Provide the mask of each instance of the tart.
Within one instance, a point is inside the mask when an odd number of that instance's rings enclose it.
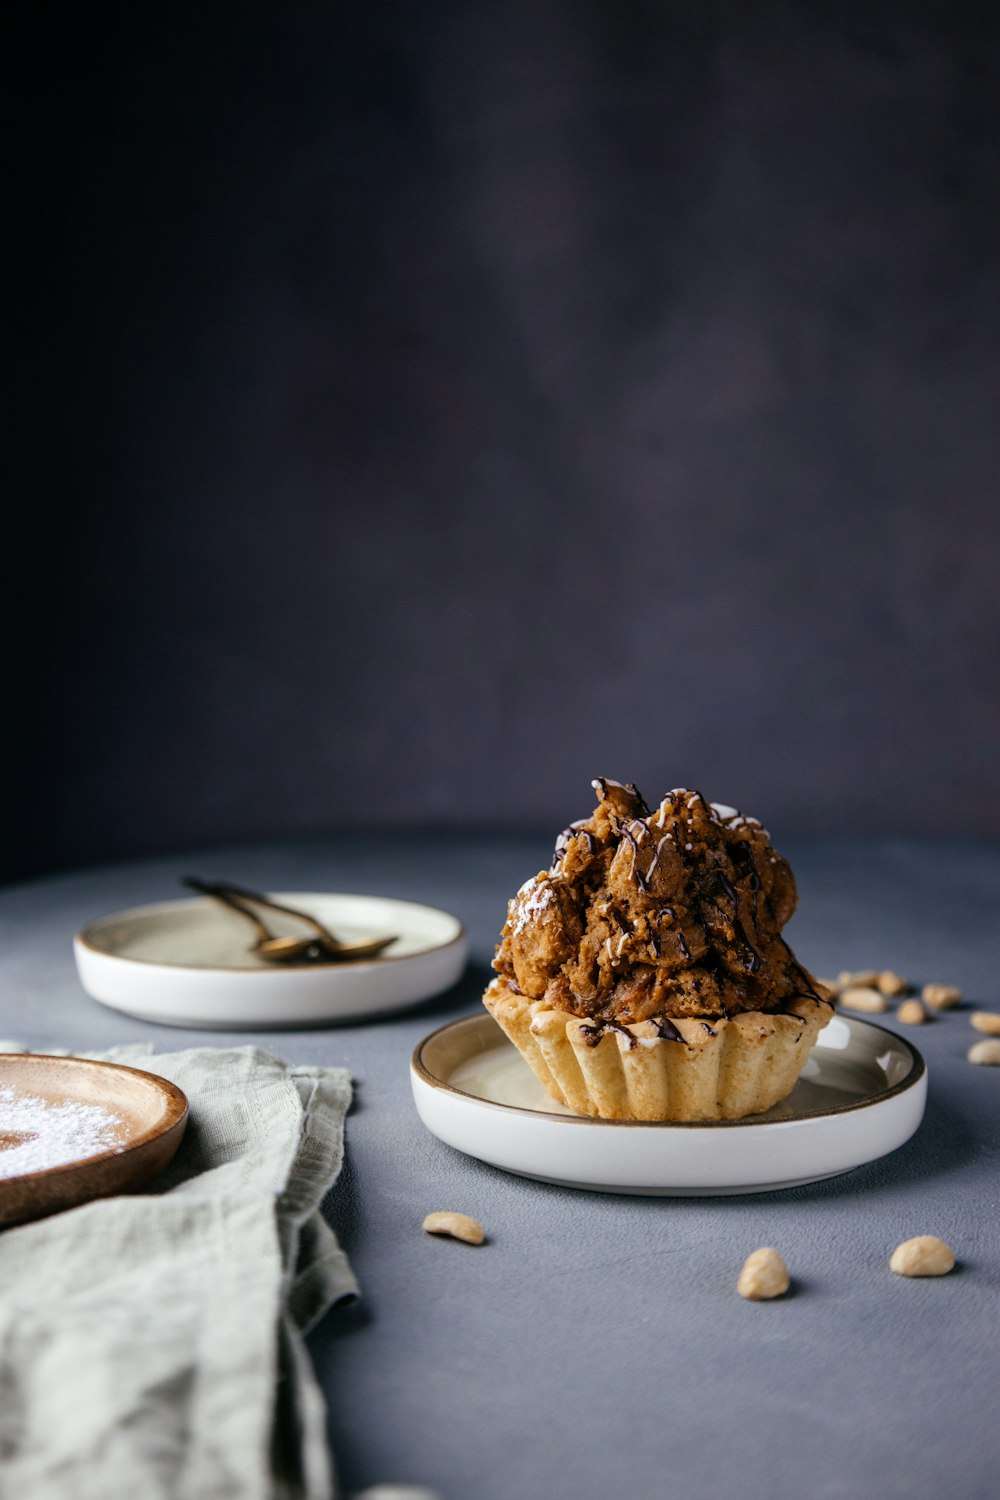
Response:
[[[798,962],[781,933],[797,904],[794,876],[758,820],[706,800],[700,792],[676,788],[651,810],[634,786],[601,778],[593,783],[598,803],[592,814],[559,834],[551,867],[528,880],[511,900],[494,963],[496,974],[482,1000],[554,1099],[578,1113],[608,1119],[696,1121],[738,1119],[765,1111],[791,1093],[820,1030],[834,1013],[829,994]]]

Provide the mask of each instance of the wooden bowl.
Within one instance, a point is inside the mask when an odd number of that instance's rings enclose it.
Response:
[[[115,1195],[144,1185],[168,1165],[180,1145],[188,1119],[188,1102],[182,1091],[166,1079],[131,1067],[77,1058],[29,1054],[0,1054],[0,1170],[5,1150],[20,1142],[10,1132],[5,1135],[2,1093],[12,1089],[15,1098],[44,1100],[47,1105],[72,1104],[98,1105],[121,1120],[114,1145],[101,1152],[57,1166],[0,1179],[0,1226],[29,1221],[102,1197]],[[44,1139],[44,1124],[38,1134]]]

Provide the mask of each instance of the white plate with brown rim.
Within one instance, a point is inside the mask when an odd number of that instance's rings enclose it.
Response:
[[[253,952],[254,935],[245,920],[210,898],[199,896],[143,906],[105,916],[83,927],[73,942],[82,987],[98,1002],[145,1020],[189,1028],[262,1029],[326,1025],[399,1011],[450,988],[463,972],[468,941],[461,921],[450,913],[412,902],[373,896],[309,892],[276,892],[273,899],[311,913],[344,940],[395,935],[395,941],[375,958],[334,963],[267,963]],[[268,912],[268,924],[279,936],[302,932],[302,924]]]
[[[766,1113],[735,1121],[684,1123],[597,1120],[572,1113],[553,1101],[490,1015],[483,1014],[455,1021],[430,1034],[416,1047],[411,1064],[411,1084],[419,1116],[430,1131],[449,1146],[507,1171],[560,1185],[610,1192],[675,1196],[729,1195],[787,1189],[847,1172],[896,1150],[914,1134],[924,1114],[928,1079],[922,1057],[906,1039],[866,1021],[836,1015],[821,1032],[792,1095]]]

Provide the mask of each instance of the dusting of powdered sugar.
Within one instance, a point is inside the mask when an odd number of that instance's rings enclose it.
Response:
[[[534,919],[551,904],[554,898],[552,889],[548,880],[540,880],[534,877],[523,885],[518,893],[519,897],[526,897],[517,908],[513,931],[516,935],[524,930]]]
[[[122,1151],[123,1119],[99,1105],[76,1102],[54,1103],[38,1097],[16,1094],[12,1087],[0,1087],[0,1178],[8,1178],[61,1166],[116,1148]]]

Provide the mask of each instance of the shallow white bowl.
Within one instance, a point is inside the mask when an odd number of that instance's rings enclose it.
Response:
[[[911,1137],[923,1117],[928,1079],[922,1057],[907,1040],[870,1023],[837,1015],[822,1031],[792,1095],[767,1113],[736,1121],[686,1123],[597,1120],[573,1114],[554,1102],[489,1014],[452,1022],[424,1039],[412,1055],[411,1080],[417,1111],[429,1130],[450,1146],[505,1170],[559,1184],[602,1191],[679,1196],[734,1194],[787,1188],[842,1173],[891,1152]]]
[[[209,898],[182,899],[111,914],[87,925],[75,936],[74,950],[81,983],[92,999],[145,1020],[193,1028],[268,1029],[355,1020],[408,1007],[447,989],[461,976],[468,942],[460,920],[432,907],[386,898],[322,893],[280,892],[273,898],[311,913],[345,939],[397,934],[397,941],[377,958],[346,963],[277,965],[265,963],[250,951],[254,936],[247,922]],[[300,925],[267,916],[276,932],[302,931]]]

